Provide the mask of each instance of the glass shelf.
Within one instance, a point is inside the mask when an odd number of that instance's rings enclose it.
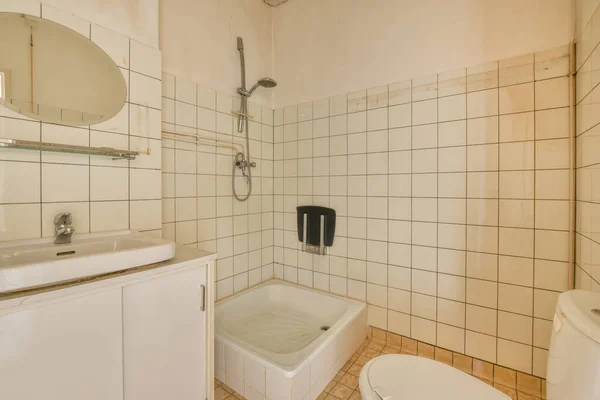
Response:
[[[0,139],[0,148],[9,148],[25,150],[33,150],[66,153],[90,155],[99,156],[110,157],[114,159],[122,159],[133,160],[141,153],[134,151],[122,150],[106,147],[92,147],[61,144],[11,139]]]

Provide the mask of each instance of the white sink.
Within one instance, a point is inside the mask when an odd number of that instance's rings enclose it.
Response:
[[[24,289],[124,270],[167,260],[175,256],[175,243],[162,239],[131,231],[121,231],[95,234],[73,235],[71,244],[53,244],[54,238],[47,238],[0,243],[0,293]]]

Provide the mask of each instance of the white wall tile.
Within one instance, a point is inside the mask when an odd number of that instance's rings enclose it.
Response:
[[[131,39],[130,55],[131,59],[131,70],[140,73],[153,77],[157,79],[161,79],[161,53],[159,50]]]

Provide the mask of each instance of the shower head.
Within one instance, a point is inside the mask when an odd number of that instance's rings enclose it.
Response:
[[[259,78],[258,83],[259,85],[265,88],[272,88],[276,86],[277,86],[277,82],[273,79],[268,77],[265,77],[260,79]]]
[[[272,88],[276,86],[277,86],[277,82],[273,79],[268,77],[263,77],[265,78],[260,78],[256,84],[249,90],[249,95],[251,95],[252,94],[254,90],[258,88],[258,86],[261,86],[265,88]]]

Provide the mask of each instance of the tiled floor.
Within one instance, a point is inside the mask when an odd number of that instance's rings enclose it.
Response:
[[[359,376],[363,366],[371,359],[383,354],[414,354],[398,340],[389,341],[384,338],[376,339],[367,339],[355,353],[319,396],[316,400],[361,400],[359,385]],[[541,400],[541,398],[500,384],[497,379],[493,378],[496,382],[489,380],[477,378],[505,393],[514,400]],[[215,380],[215,400],[246,400],[219,380]],[[442,360],[434,351],[434,347],[430,346],[432,351],[419,351],[419,355],[430,358],[434,358],[442,362],[449,363],[455,367],[462,369],[458,364],[464,360],[453,360],[452,352],[448,352],[451,360]],[[414,342],[416,352],[417,342]],[[473,364],[471,370],[476,368]]]

